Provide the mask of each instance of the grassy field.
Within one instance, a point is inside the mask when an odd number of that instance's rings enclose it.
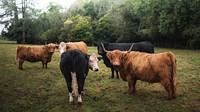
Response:
[[[169,101],[165,100],[166,92],[162,86],[158,83],[154,84],[150,84],[145,82],[138,81],[136,86],[137,94],[129,95],[126,94],[128,87],[127,83],[121,80],[115,79],[109,79],[111,74],[110,69],[106,68],[101,60],[99,64],[100,68],[100,72],[92,72],[90,71],[86,80],[85,89],[86,94],[83,98],[83,106],[71,105],[67,102],[69,98],[64,78],[59,69],[59,65],[60,57],[57,50],[53,56],[52,62],[48,64],[48,69],[41,69],[42,65],[41,62],[34,63],[24,62],[24,71],[17,70],[17,66],[15,63],[15,52],[17,44],[13,44],[13,42],[6,44],[8,43],[4,41],[0,41],[0,111],[3,112],[16,112],[20,112],[24,111],[29,112],[38,112],[42,111],[55,112],[67,112],[71,111],[84,112],[154,112],[184,112],[182,111],[200,112],[200,51],[198,50],[193,51],[193,50],[172,49],[154,48],[157,53],[168,51],[171,51],[176,55],[177,59],[177,64],[178,68],[177,75],[178,82],[177,89],[177,99]],[[89,51],[90,53],[94,52],[97,53],[96,47],[89,47]]]

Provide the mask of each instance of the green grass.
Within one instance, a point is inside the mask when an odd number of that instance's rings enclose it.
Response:
[[[15,44],[16,42],[17,41],[13,41],[3,40],[0,39],[0,44]]]
[[[140,81],[137,82],[136,89],[137,90],[136,94],[131,95],[127,95],[126,93],[128,89],[127,83],[121,80],[113,79],[109,79],[111,74],[110,69],[106,68],[101,60],[99,64],[100,68],[100,72],[94,72],[90,71],[87,77],[85,86],[85,90],[86,94],[83,98],[83,106],[69,105],[68,100],[69,99],[65,81],[64,78],[59,69],[59,65],[60,57],[57,50],[53,56],[52,62],[48,64],[48,69],[42,69],[42,65],[41,62],[34,63],[24,62],[24,71],[18,70],[15,61],[16,48],[17,44],[6,44],[6,41],[2,44],[0,40],[0,44],[0,90],[0,112],[17,111],[21,112],[23,111],[34,112],[38,111],[59,112],[77,111],[78,112],[111,112],[115,111],[120,112],[166,112],[173,111],[178,112],[189,111],[196,112],[200,111],[200,50],[193,51],[193,50],[172,49],[154,48],[157,53],[161,52],[170,51],[176,55],[177,59],[177,70],[178,68],[177,75],[178,82],[177,89],[177,99],[170,101],[165,100],[166,92],[162,86],[158,83],[152,84]],[[89,53],[95,52],[97,55],[97,51],[95,47],[89,47]]]

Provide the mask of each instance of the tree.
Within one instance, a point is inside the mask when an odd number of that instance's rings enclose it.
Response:
[[[21,2],[20,2],[16,0],[2,0],[0,3],[2,5],[0,5],[3,10],[2,14],[0,16],[2,17],[1,22],[3,25],[4,23],[7,30],[12,24],[12,27],[16,26],[17,26],[19,25],[22,20],[23,22],[22,26],[20,26],[18,27],[22,27],[23,28],[18,28],[22,30],[22,36],[23,38],[21,42],[19,43],[25,43],[25,24],[26,26],[25,22],[28,17],[27,18],[28,11],[30,11],[31,10],[32,0],[21,0]],[[19,21],[19,15],[22,14],[22,17],[23,19]],[[12,29],[14,28],[10,28]]]
[[[40,33],[40,37],[44,44],[44,42],[57,42],[62,39],[63,38],[59,35],[63,35],[62,31],[64,31],[60,28],[63,26],[65,15],[61,11],[62,7],[60,5],[56,4],[50,3],[48,7],[46,8],[48,9],[47,12],[42,13],[37,20],[39,20],[40,25],[39,25],[42,32]]]
[[[97,21],[96,26],[94,33],[95,40],[98,41],[114,42],[116,41],[116,37],[114,33],[114,24],[112,20],[109,16],[108,14],[106,15]]]
[[[87,16],[83,16],[77,15],[78,16],[73,16],[69,18],[64,22],[64,26],[61,28],[63,32],[62,33],[61,35],[67,37],[59,37],[62,39],[69,41],[78,41],[82,40],[86,42],[86,43],[91,45],[92,43],[93,45],[93,41],[94,39],[93,38],[92,31],[91,18]]]
[[[18,7],[16,3],[17,0],[1,0],[0,5],[0,7],[2,11],[0,15],[1,21],[0,19],[0,24],[4,24],[6,28],[10,25],[9,24],[17,22],[19,19],[18,15],[19,15]]]

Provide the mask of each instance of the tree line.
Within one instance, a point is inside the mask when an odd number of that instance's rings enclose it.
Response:
[[[99,41],[112,42],[136,42],[146,40],[152,42],[155,46],[164,47],[181,48],[200,49],[200,0],[76,0],[69,9],[65,10],[58,4],[50,3],[45,12],[34,8],[34,0],[21,0],[20,4],[17,4],[16,0],[2,0],[0,4],[1,7],[4,11],[0,15],[1,19],[0,23],[6,25],[1,35],[11,40],[17,40],[18,43],[42,44],[51,42],[72,41],[78,41],[83,40],[89,45],[96,45]],[[22,15],[21,18],[18,16]]]

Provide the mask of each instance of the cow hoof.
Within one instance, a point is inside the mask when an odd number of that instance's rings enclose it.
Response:
[[[73,100],[71,103],[70,101],[70,105],[75,105],[75,102]]]
[[[164,99],[168,100],[172,100],[172,97],[167,97]]]
[[[176,99],[176,96],[173,96],[172,99]]]
[[[81,93],[82,96],[85,96],[85,92],[83,90]]]
[[[128,93],[127,92],[123,92],[123,94],[127,95]]]
[[[131,95],[135,93],[135,91],[128,91],[127,93],[129,94],[127,95]]]
[[[75,97],[75,93],[73,91],[72,96]]]
[[[174,96],[170,97],[166,97],[166,100],[172,100],[177,98]]]
[[[78,102],[78,105],[81,106],[83,105],[82,102]]]
[[[114,79],[114,77],[109,77],[109,79]]]

